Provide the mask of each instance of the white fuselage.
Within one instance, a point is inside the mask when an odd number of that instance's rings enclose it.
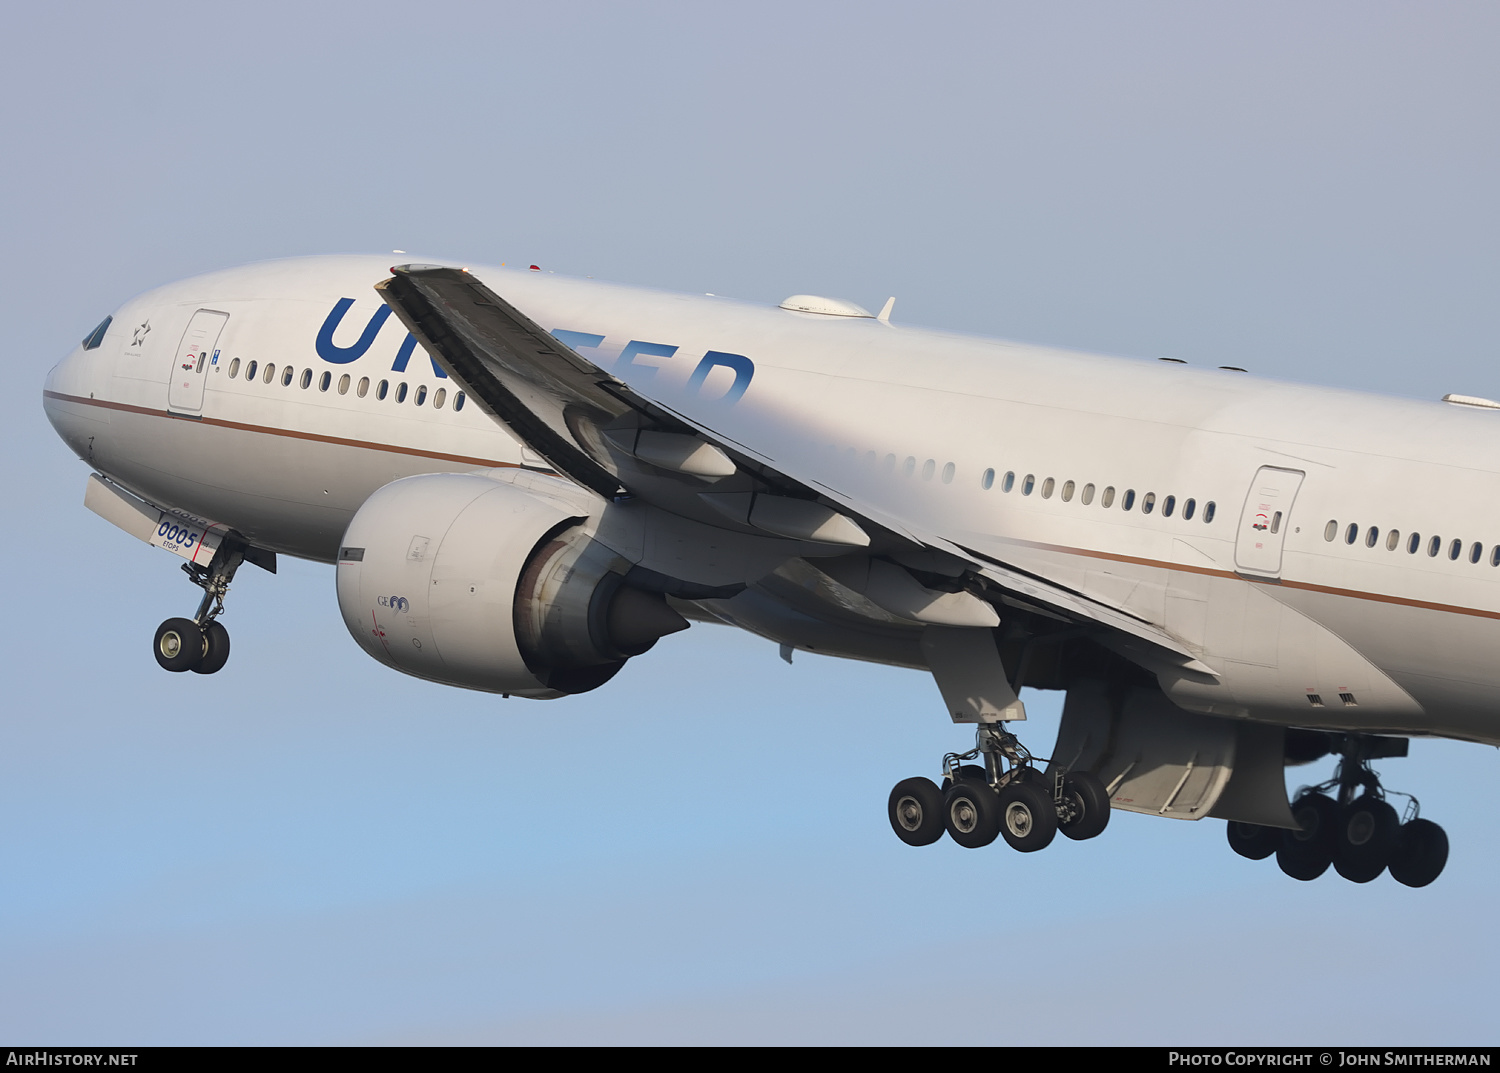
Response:
[[[1500,521],[1500,412],[1259,380],[1242,372],[1116,359],[699,296],[666,293],[504,268],[472,269],[490,288],[619,379],[811,484],[869,506],[871,512],[1105,603],[1167,630],[1220,675],[1217,683],[1160,670],[1169,697],[1192,710],[1293,724],[1436,734],[1500,743],[1490,698],[1500,686]],[[65,440],[94,468],[145,499],[225,524],[265,549],[331,562],[351,516],[374,490],[404,475],[545,465],[472,400],[456,410],[457,394],[370,288],[388,274],[385,259],[335,256],[249,266],[160,288],[122,305],[97,348],[73,352],[47,378],[46,412]],[[217,332],[199,370],[183,357],[191,333]],[[1253,519],[1263,501],[1276,503],[1275,533]]]

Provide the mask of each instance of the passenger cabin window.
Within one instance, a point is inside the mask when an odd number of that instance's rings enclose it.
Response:
[[[237,356],[230,363],[228,371],[229,378],[233,379],[236,378],[240,365],[240,360]]]
[[[420,385],[417,390],[414,401],[414,405],[421,407],[426,399],[427,393],[427,389],[425,385]]]
[[[1108,508],[1112,506],[1115,498],[1115,490],[1113,486],[1107,486],[1102,493],[1100,501],[1103,508]]]
[[[952,482],[956,471],[955,463],[949,462],[944,465],[941,475],[941,479],[943,483],[947,484]]]
[[[1376,546],[1379,538],[1379,531],[1377,527],[1372,526],[1366,531],[1365,543],[1367,547],[1372,548]],[[1276,531],[1273,525],[1272,533]],[[1280,516],[1278,511],[1278,520]]]
[[[340,379],[338,386],[338,393],[341,395],[347,394],[351,381],[351,376],[348,374],[343,374]]]
[[[1395,551],[1399,547],[1400,541],[1400,531],[1393,529],[1388,532],[1386,542],[1386,547],[1388,551]]]
[[[444,405],[446,398],[446,389],[440,387],[435,392],[433,398],[433,405],[435,409],[441,409]],[[873,458],[873,451],[870,456]]]
[[[1171,517],[1175,508],[1176,501],[1174,496],[1169,495],[1164,499],[1162,508],[1164,517]]]
[[[284,370],[282,377],[282,385],[285,387],[291,385],[295,374],[293,367],[287,366]]]
[[[988,490],[992,488],[995,476],[995,470],[992,468],[988,468],[982,473],[981,485],[984,490]]]
[[[1083,505],[1090,505],[1093,500],[1095,492],[1095,486],[1091,483],[1085,485],[1081,493],[1080,500]]]
[[[1408,541],[1407,550],[1409,554],[1416,554],[1421,545],[1421,538],[1419,533],[1413,532],[1410,536]]]
[[[1183,509],[1183,520],[1192,520],[1196,509],[1196,502],[1194,498],[1190,498],[1185,501]]]
[[[356,390],[357,397],[364,398],[368,392],[370,381],[368,377],[362,377],[358,383]]]
[[[1132,489],[1127,489],[1122,500],[1122,510],[1129,511],[1133,508],[1135,500],[1135,491]]]
[[[253,381],[256,376],[258,364],[255,360],[249,362],[246,368],[246,381]]]
[[[1206,525],[1213,521],[1216,511],[1216,507],[1214,501],[1209,501],[1205,506],[1203,519]]]
[[[1027,497],[1033,492],[1035,485],[1035,477],[1031,474],[1027,474],[1023,480],[1022,485],[1022,494]]]
[[[319,379],[319,388],[320,392],[327,392],[331,386],[332,380],[332,376],[331,372],[325,370],[321,375]]]
[[[377,387],[376,394],[377,400],[382,401],[387,397],[388,389],[388,381],[382,379]]]
[[[1041,492],[1042,498],[1046,499],[1050,499],[1055,489],[1055,482],[1053,478],[1049,477],[1043,481]]]
[[[462,410],[463,407],[466,400],[466,394],[460,390],[455,397],[453,408],[455,412]]]
[[[403,382],[397,386],[396,395],[396,403],[404,403],[408,390],[407,384]]]
[[[1358,523],[1350,523],[1346,529],[1345,538],[1345,543],[1350,545],[1354,544],[1358,537],[1359,527]]]
[[[269,384],[274,380],[276,367],[274,363],[268,363],[265,367],[262,379],[264,383]]]
[[[935,471],[935,459],[929,459],[924,462],[922,469],[922,480],[929,481],[932,477]]]
[[[1441,538],[1437,536],[1433,536],[1429,541],[1428,552],[1429,557],[1436,557],[1440,551],[1441,545]]]
[[[105,318],[82,340],[82,349],[87,350],[95,349],[100,346],[112,322],[112,315]]]
[[[1146,493],[1142,499],[1142,509],[1143,513],[1148,515],[1152,513],[1155,507],[1156,497],[1154,493]]]
[[[1013,489],[1015,480],[1015,473],[1011,471],[1006,473],[1002,485],[1002,491],[1008,493]]]
[[[311,385],[312,379],[312,371],[310,368],[303,371],[300,381],[300,387],[305,390]]]

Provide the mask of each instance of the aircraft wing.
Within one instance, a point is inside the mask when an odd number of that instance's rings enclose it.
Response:
[[[625,491],[597,431],[626,413],[646,405],[627,386],[580,357],[465,270],[438,266],[409,265],[393,268],[393,277],[376,285],[378,291],[416,337],[472,399],[499,418],[559,471],[604,496],[612,499]]]
[[[513,430],[558,471],[609,499],[634,495],[673,513],[741,532],[763,531],[812,542],[865,546],[874,542],[882,551],[937,551],[959,560],[1017,606],[1046,609],[1053,617],[1102,630],[1126,653],[1142,648],[1195,672],[1213,675],[1182,643],[1156,625],[1098,599],[955,544],[934,532],[925,532],[820,482],[815,473],[788,472],[785,460],[774,463],[751,445],[738,443],[645,396],[579,355],[464,269],[406,264],[376,288],[417,339],[469,396]]]

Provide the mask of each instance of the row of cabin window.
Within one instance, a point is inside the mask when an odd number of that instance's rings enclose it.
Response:
[[[901,473],[907,477],[915,476],[919,462],[915,456],[907,456],[900,466]],[[937,471],[935,459],[929,459],[921,464],[921,476],[923,480],[931,480]],[[942,483],[952,483],[956,470],[954,462],[948,462],[942,468],[941,477]],[[893,473],[897,467],[897,456],[888,453],[883,460],[882,468],[885,473]],[[869,450],[864,456],[865,463],[872,466],[877,464],[877,453]],[[856,448],[848,447],[845,454],[851,459],[855,458]]]
[[[1140,497],[1142,514],[1151,514],[1157,508],[1158,498],[1154,492],[1149,492]],[[1177,509],[1177,498],[1169,494],[1159,501],[1163,517],[1171,517]],[[1027,474],[1020,481],[1021,494],[1028,496],[1039,489],[1035,475]],[[1057,488],[1054,478],[1048,477],[1040,482],[1039,492],[1043,499],[1051,498]],[[1191,521],[1197,510],[1196,499],[1189,498],[1182,502],[1181,518]],[[1095,495],[1095,484],[1084,484],[1078,497],[1082,505],[1091,505]],[[1100,505],[1106,509],[1114,505],[1116,493],[1114,486],[1107,486],[1100,495]],[[1121,497],[1121,508],[1126,511],[1133,510],[1137,499],[1136,491],[1128,488]],[[1075,481],[1069,480],[1061,484],[1060,497],[1063,502],[1071,501],[1075,492]],[[1001,491],[1010,492],[1016,484],[1016,474],[1008,471],[1001,480]],[[1212,500],[1203,505],[1203,523],[1211,523],[1216,513],[1216,505]],[[995,484],[995,469],[986,469],[981,480],[982,487],[987,490]]]
[[[435,409],[441,409],[446,402],[447,388],[439,387],[433,394],[432,402]],[[269,384],[275,379],[276,365],[268,362],[261,371],[262,382]],[[368,394],[371,382],[369,377],[361,377],[355,390],[357,397],[364,398]],[[318,381],[319,391],[327,392],[332,384],[332,372],[324,371]],[[337,389],[339,395],[347,394],[351,385],[351,376],[346,373],[339,378]],[[290,386],[296,376],[293,366],[285,366],[280,380],[284,386]],[[376,387],[375,398],[383,401],[389,393],[389,381],[382,379]],[[414,396],[414,405],[421,406],[426,402],[428,389],[425,385],[419,385]],[[257,374],[258,362],[252,359],[245,368],[245,381],[253,381]],[[299,385],[306,390],[312,385],[313,370],[309,368],[302,372]],[[396,387],[395,402],[402,403],[407,399],[408,387],[404,381]],[[237,378],[242,360],[237,357],[230,362],[228,374],[231,379]],[[466,400],[464,392],[460,391],[454,396],[453,411],[461,411]]]
[[[1343,533],[1345,544],[1353,545],[1361,539],[1361,527],[1356,523],[1349,523]],[[1447,557],[1455,562],[1464,555],[1464,540],[1452,539],[1447,548]],[[1405,542],[1407,553],[1414,555],[1424,546],[1420,533],[1413,532],[1409,534]],[[1393,529],[1386,532],[1384,544],[1389,551],[1396,551],[1402,543],[1400,530]],[[1444,541],[1440,536],[1431,536],[1426,543],[1426,552],[1429,557],[1437,557],[1443,549]],[[1373,548],[1380,542],[1381,532],[1378,527],[1371,526],[1364,531],[1363,540],[1366,547]],[[1470,563],[1477,564],[1484,558],[1484,544],[1476,541],[1469,546],[1467,556]],[[1325,527],[1325,541],[1332,542],[1339,536],[1340,526],[1336,520],[1330,520]],[[1500,567],[1500,545],[1495,545],[1489,556],[1490,565]]]

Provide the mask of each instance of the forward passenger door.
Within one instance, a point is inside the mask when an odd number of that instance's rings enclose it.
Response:
[[[174,412],[190,414],[201,414],[207,376],[218,357],[217,344],[229,314],[212,310],[200,309],[194,313],[174,355],[169,392],[168,408]]]

